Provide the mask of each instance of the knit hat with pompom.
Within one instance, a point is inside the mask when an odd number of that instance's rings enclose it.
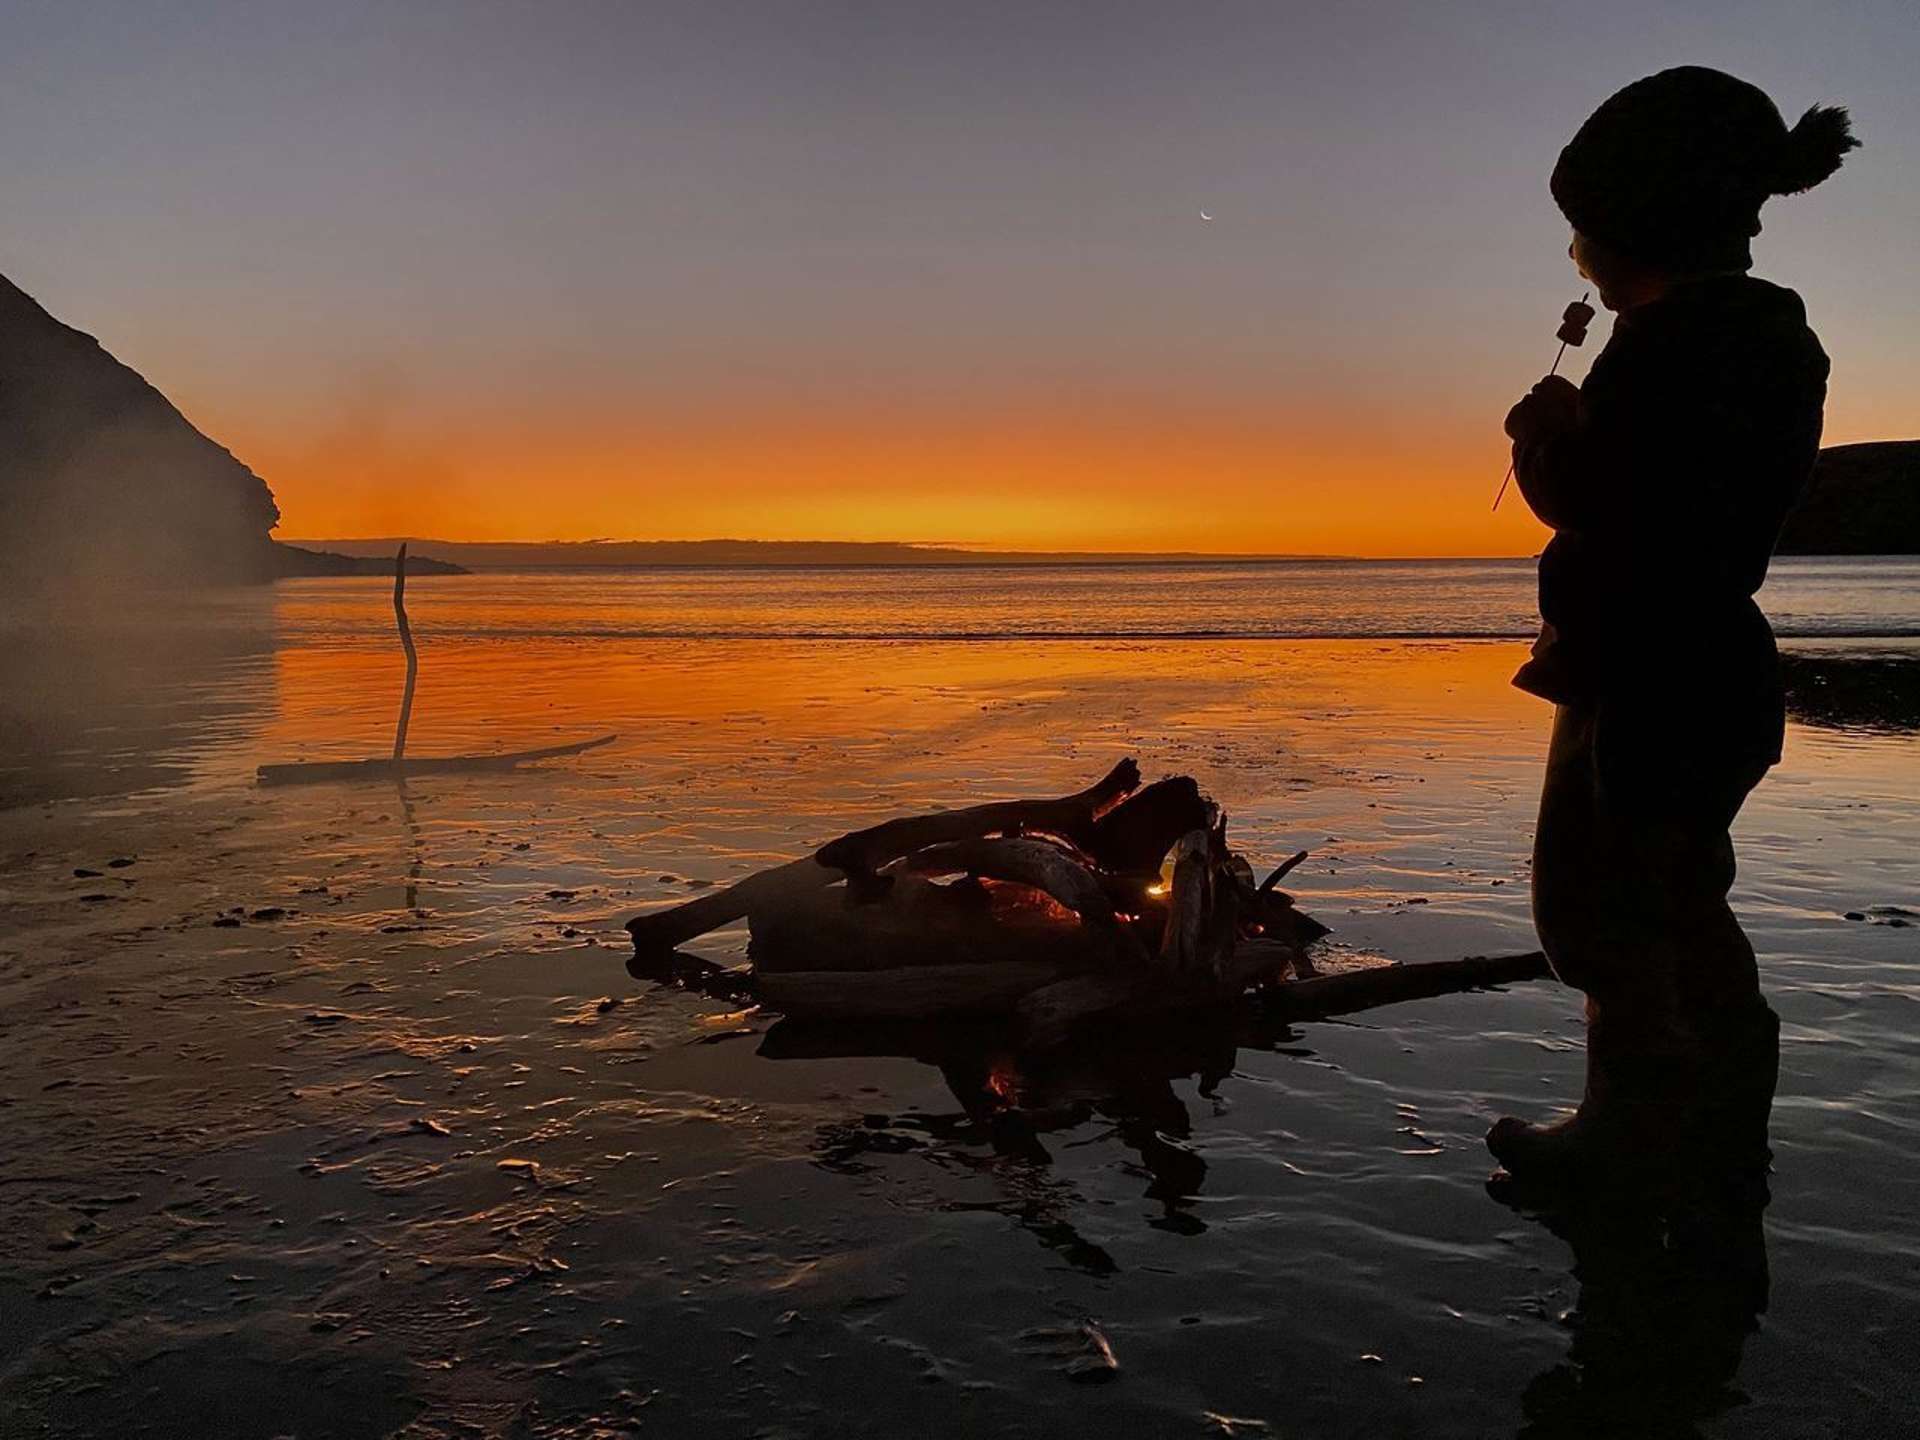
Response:
[[[1759,210],[1768,197],[1807,191],[1838,169],[1847,151],[1857,146],[1844,107],[1813,106],[1790,129],[1767,93],[1747,82],[1711,68],[1688,66],[1665,70],[1626,86],[1600,105],[1561,153],[1550,182],[1553,198],[1576,230],[1632,260],[1673,271],[1751,268],[1750,239],[1760,232]]]

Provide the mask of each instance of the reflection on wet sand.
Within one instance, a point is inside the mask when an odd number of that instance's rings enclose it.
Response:
[[[1766,1184],[1756,1178],[1678,1216],[1630,1202],[1593,1203],[1541,1214],[1539,1221],[1571,1247],[1579,1295],[1564,1320],[1572,1336],[1565,1359],[1537,1375],[1523,1393],[1524,1440],[1615,1434],[1693,1437],[1700,1423],[1749,1401],[1736,1384],[1747,1339],[1757,1330],[1769,1300],[1769,1267],[1762,1218],[1771,1197]]]
[[[405,878],[404,901],[407,910],[417,912],[419,908],[419,885],[424,865],[424,840],[407,781],[404,777],[393,784],[401,812],[402,823],[406,832],[409,855]]]
[[[1810,647],[1783,653],[1782,662],[1789,714],[1800,723],[1834,729],[1889,733],[1920,731],[1920,655],[1911,650],[1824,650]]]
[[[148,615],[136,596],[115,613],[76,617],[64,609],[41,613],[15,607],[0,622],[0,807],[79,797],[104,797],[187,783],[196,776],[200,757],[214,744],[250,744],[268,724],[274,704],[274,659],[278,637],[271,601],[255,592],[213,593]]]
[[[1084,1203],[1069,1181],[1052,1176],[1051,1136],[1085,1146],[1085,1126],[1096,1125],[1133,1155],[1143,1194],[1160,1208],[1144,1223],[1178,1235],[1198,1235],[1208,1228],[1193,1206],[1207,1185],[1208,1162],[1194,1147],[1195,1118],[1171,1082],[1194,1080],[1198,1099],[1212,1100],[1249,1050],[1301,1052],[1302,1033],[1250,1004],[1228,1012],[1102,1033],[1038,1053],[1020,1053],[1006,1028],[778,1021],[765,1033],[758,1053],[773,1061],[905,1057],[936,1070],[959,1108],[952,1112],[873,1113],[820,1127],[814,1145],[819,1164],[844,1174],[863,1174],[882,1156],[917,1155],[937,1165],[965,1167],[990,1179],[1000,1198],[965,1206],[1006,1216],[1077,1270],[1105,1278],[1122,1269],[1112,1253],[1080,1232],[1073,1219]],[[1500,1175],[1487,1186],[1493,1198],[1527,1215],[1570,1246],[1578,1297],[1564,1319],[1573,1336],[1566,1355],[1526,1385],[1522,1435],[1531,1439],[1615,1433],[1692,1436],[1697,1422],[1746,1401],[1734,1385],[1745,1343],[1767,1306],[1769,1280],[1762,1217],[1770,1196],[1763,1176],[1694,1175],[1683,1192],[1656,1196],[1624,1189],[1583,1196],[1528,1194]]]
[[[1572,1336],[1565,1358],[1536,1376],[1523,1393],[1524,1440],[1620,1433],[1693,1437],[1698,1423],[1748,1401],[1735,1384],[1747,1338],[1756,1331],[1769,1299],[1769,1271],[1762,1217],[1771,1199],[1768,1174],[1752,1165],[1741,1166],[1724,1155],[1682,1154],[1670,1171],[1642,1178],[1549,1192],[1497,1171],[1486,1186],[1492,1198],[1535,1220],[1571,1247],[1578,1297],[1563,1319]],[[1743,1133],[1766,1134],[1774,1095],[1770,1085],[1745,1099],[1732,1127]]]
[[[869,1152],[898,1153],[930,1147],[964,1159],[988,1153],[1020,1164],[986,1169],[1008,1192],[1004,1203],[974,1203],[1010,1216],[1077,1268],[1109,1275],[1119,1268],[1112,1255],[1078,1235],[1069,1218],[1078,1198],[1044,1178],[1053,1159],[1048,1140],[1097,1121],[1135,1157],[1145,1196],[1161,1208],[1148,1225],[1184,1235],[1206,1229],[1189,1204],[1203,1190],[1208,1166],[1189,1144],[1193,1118],[1171,1082],[1197,1077],[1201,1097],[1210,1097],[1232,1070],[1241,1045],[1272,1048],[1293,1036],[1286,1026],[1265,1024],[1252,1003],[1223,1015],[1181,1016],[1169,1023],[1111,1025],[1040,1052],[1021,1052],[1007,1027],[995,1025],[837,1024],[781,1020],[765,1034],[759,1053],[770,1059],[907,1058],[935,1069],[960,1109],[953,1114],[866,1115],[859,1123],[823,1128],[818,1148],[822,1163],[839,1168],[856,1167]]]

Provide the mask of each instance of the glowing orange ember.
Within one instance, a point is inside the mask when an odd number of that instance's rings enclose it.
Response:
[[[985,1083],[986,1088],[1001,1104],[1010,1105],[1017,1103],[1019,1078],[1018,1072],[1010,1058],[1002,1056],[995,1059],[989,1068]]]

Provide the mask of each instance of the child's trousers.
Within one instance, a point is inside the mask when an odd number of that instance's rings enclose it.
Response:
[[[1648,754],[1645,723],[1635,726],[1634,749],[1620,743],[1609,753],[1608,717],[1600,707],[1564,704],[1556,707],[1533,853],[1532,896],[1535,925],[1556,976],[1589,996],[1589,1009],[1642,1033],[1695,1037],[1752,1012],[1760,997],[1754,951],[1727,901],[1736,868],[1729,828],[1746,796],[1767,768],[1763,762],[1695,755]]]

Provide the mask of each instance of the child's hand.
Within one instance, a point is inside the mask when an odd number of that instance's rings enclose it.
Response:
[[[1514,441],[1531,442],[1546,439],[1573,427],[1578,421],[1579,393],[1577,387],[1563,377],[1549,376],[1535,385],[1526,397],[1513,407],[1506,418],[1504,431]]]

